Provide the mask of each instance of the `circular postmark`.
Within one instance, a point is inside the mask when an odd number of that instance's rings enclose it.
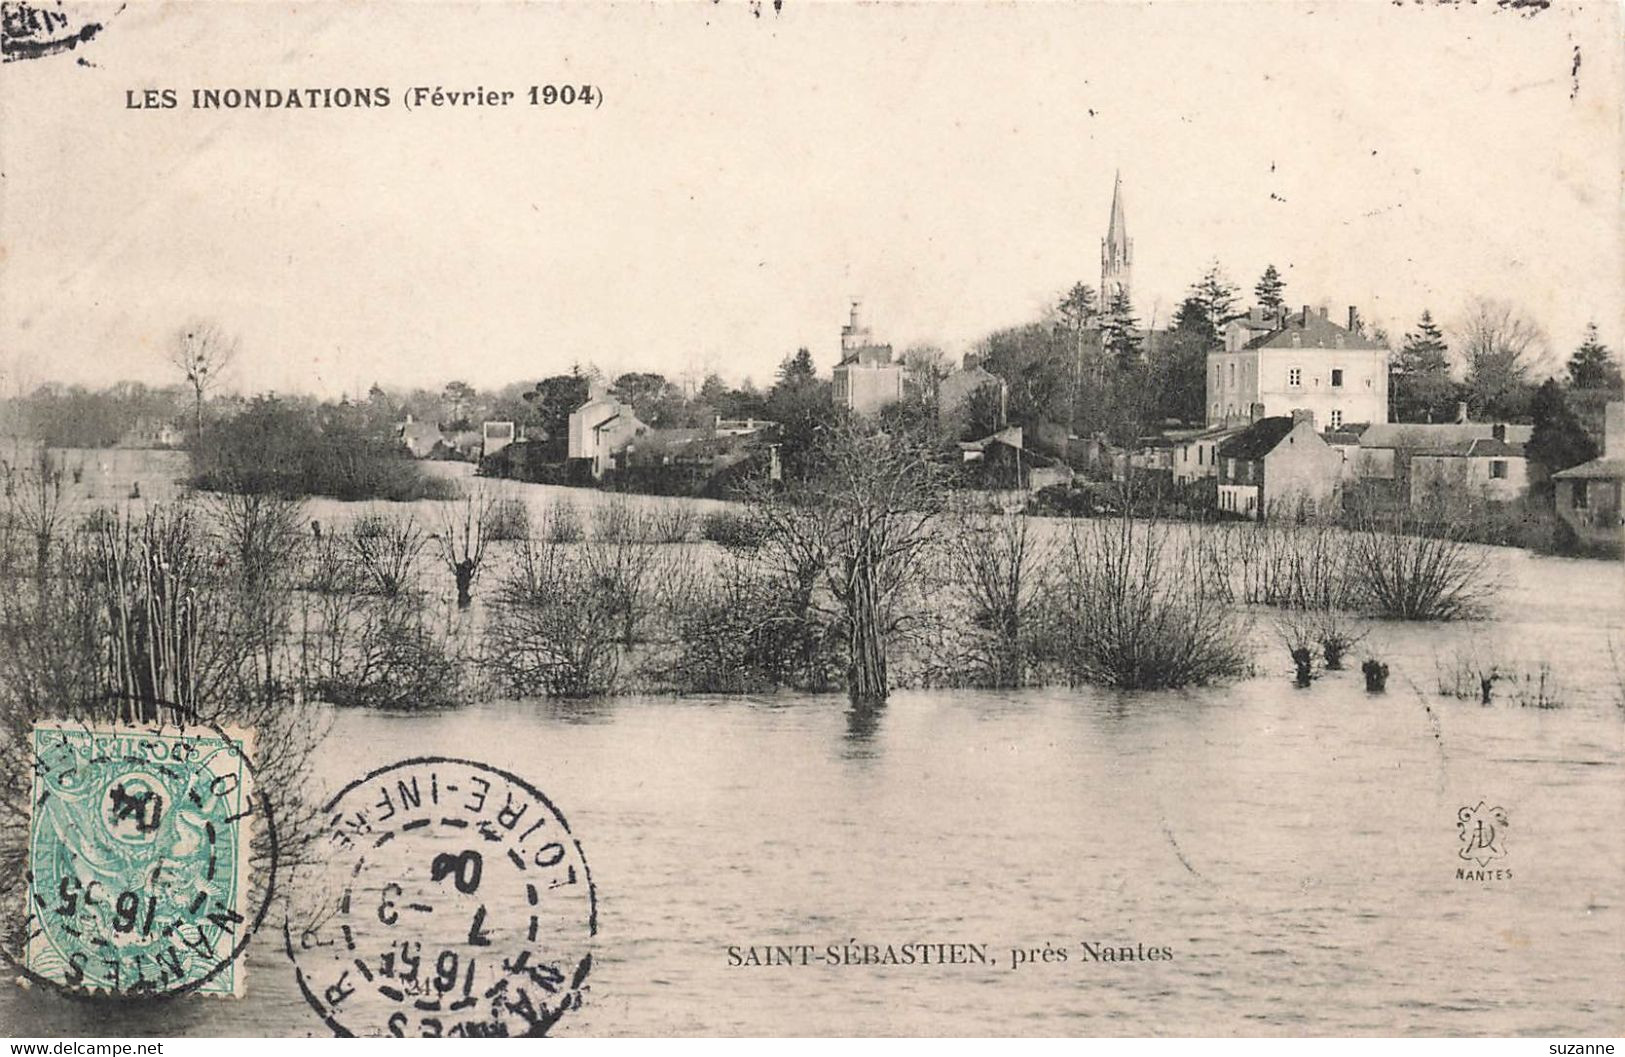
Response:
[[[152,997],[186,994],[241,995],[245,979],[240,958],[274,891],[275,846],[259,906],[251,908],[250,843],[253,818],[270,819],[267,805],[254,799],[248,735],[210,727],[132,727],[39,723],[30,732],[33,767],[27,852],[25,940],[21,969],[28,979],[79,994]]]
[[[474,761],[432,756],[385,766],[351,783],[325,805],[319,846],[326,870],[315,906],[303,908],[285,924],[285,942],[300,988],[313,1008],[339,1036],[520,1036],[545,1034],[562,1015],[580,1005],[596,927],[596,899],[585,859],[563,816],[539,790],[514,774]]]

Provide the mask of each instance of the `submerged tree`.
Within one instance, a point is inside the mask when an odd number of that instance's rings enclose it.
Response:
[[[442,562],[453,575],[457,593],[457,608],[464,611],[471,606],[473,585],[484,562],[487,543],[492,533],[495,498],[480,492],[475,492],[458,501],[442,506],[440,525],[434,535]]]
[[[855,423],[823,432],[817,442],[812,472],[763,509],[768,531],[785,550],[816,561],[836,610],[836,621],[845,638],[848,695],[855,708],[870,709],[883,705],[889,694],[888,647],[905,622],[898,603],[922,572],[924,551],[932,544],[932,526],[940,507],[942,492],[929,444],[915,437],[872,432]]]

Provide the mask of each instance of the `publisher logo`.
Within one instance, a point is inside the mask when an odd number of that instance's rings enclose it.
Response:
[[[1476,864],[1477,870],[1458,865],[1457,880],[1500,880],[1510,878],[1510,869],[1489,869],[1490,865],[1507,857],[1506,836],[1509,825],[1507,812],[1502,806],[1489,806],[1484,800],[1473,806],[1464,806],[1457,813],[1458,847],[1457,855],[1463,864]]]

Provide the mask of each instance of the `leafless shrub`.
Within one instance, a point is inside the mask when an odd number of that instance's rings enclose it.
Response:
[[[1436,688],[1441,695],[1465,699],[1477,699],[1486,706],[1492,702],[1494,684],[1504,677],[1504,672],[1492,657],[1491,652],[1484,642],[1475,639],[1457,644],[1448,658],[1442,659],[1435,655]]]
[[[415,587],[418,562],[429,541],[411,513],[392,513],[376,511],[359,518],[349,537],[351,555],[369,588],[386,597],[395,597]]]
[[[1291,611],[1275,619],[1277,633],[1285,645],[1295,668],[1295,684],[1301,688],[1309,686],[1313,678],[1314,646],[1316,642],[1313,615],[1302,611]]]
[[[1346,655],[1367,636],[1368,630],[1356,617],[1344,609],[1332,605],[1310,611],[1314,639],[1319,647],[1327,670],[1343,670]]]
[[[593,540],[601,542],[623,542],[641,540],[644,536],[643,518],[640,513],[624,496],[616,495],[593,509],[590,514],[591,536]]]
[[[1519,706],[1546,709],[1562,708],[1567,700],[1567,692],[1549,661],[1541,660],[1531,667],[1522,669],[1506,679],[1510,687],[1509,695]]]
[[[626,530],[601,537],[596,533],[577,548],[575,559],[598,586],[598,605],[620,622],[622,644],[630,648],[640,641],[645,621],[657,603],[663,576],[674,571],[677,565],[639,530],[635,520]]]
[[[484,539],[491,542],[513,542],[529,538],[531,534],[530,508],[522,499],[511,497],[500,498],[492,498],[484,506],[485,512],[482,517],[480,527]]]
[[[1013,688],[1027,685],[1036,629],[1034,624],[1043,595],[1041,571],[1049,561],[1048,549],[1031,529],[1031,521],[1023,514],[988,514],[962,512],[949,519],[944,536],[946,587],[957,598],[971,632],[961,643],[958,664],[976,685]]]
[[[547,506],[543,519],[542,537],[550,543],[563,544],[579,542],[584,538],[584,530],[581,516],[575,504],[568,499],[556,499]]]
[[[1199,548],[1202,556],[1206,587],[1220,598],[1239,600],[1246,603],[1299,608],[1340,608],[1353,604],[1353,583],[1348,566],[1348,549],[1342,533],[1326,521],[1284,519],[1221,523],[1205,530]]]
[[[254,732],[257,787],[271,800],[283,863],[298,863],[315,832],[308,784],[308,758],[325,731],[318,716],[297,693],[297,673],[285,648],[292,574],[280,569],[247,569],[220,556],[217,542],[194,507],[176,504],[152,507],[141,517],[106,514],[49,550],[46,575],[0,597],[0,799],[27,795],[28,731],[42,719],[71,719],[94,723],[178,722],[248,728]],[[258,860],[271,853],[263,830],[256,836],[253,853]]]
[[[763,519],[755,515],[749,508],[739,510],[729,509],[708,512],[701,520],[699,530],[701,538],[730,549],[742,551],[754,551],[763,545],[767,537],[767,526]]]
[[[613,693],[621,670],[623,616],[606,603],[604,582],[596,571],[569,547],[522,541],[517,564],[500,582],[485,630],[483,662],[499,691],[517,697],[582,697]]]
[[[459,702],[464,674],[449,637],[434,626],[418,599],[369,597],[350,593],[314,595],[305,607],[300,639],[302,667],[310,696],[337,705],[403,710],[445,707]]]
[[[698,516],[692,508],[678,500],[662,504],[643,515],[643,536],[654,543],[675,544],[688,542],[698,526]]]
[[[1124,518],[1071,521],[1067,538],[1056,554],[1047,599],[1046,660],[1073,684],[1094,684],[1129,689],[1176,688],[1241,675],[1247,670],[1244,618],[1204,586],[1199,548],[1171,536],[1167,524]]]
[[[677,639],[675,654],[658,672],[666,684],[684,693],[745,693],[796,684],[806,661],[804,614],[795,611],[787,585],[763,563],[733,553],[706,574],[689,581],[686,590],[670,599],[670,612]]]
[[[240,575],[247,583],[258,585],[275,576],[292,576],[299,566],[303,548],[306,542],[304,504],[301,500],[267,493],[209,493],[206,503],[225,551],[235,563]]]
[[[1347,536],[1350,568],[1358,575],[1358,588],[1364,604],[1382,617],[1417,620],[1473,619],[1482,616],[1497,587],[1488,550],[1462,539],[1461,528],[1447,505],[1382,511],[1369,507],[1357,512],[1357,530]]]

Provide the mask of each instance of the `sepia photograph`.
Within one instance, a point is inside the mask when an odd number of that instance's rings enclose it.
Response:
[[[20,1040],[480,1037],[1519,1038],[1590,1045],[1625,1034],[1625,11],[1615,0],[918,2],[667,0],[659,2],[4,0],[0,95],[0,1034]]]

